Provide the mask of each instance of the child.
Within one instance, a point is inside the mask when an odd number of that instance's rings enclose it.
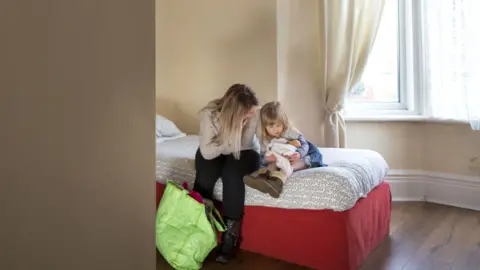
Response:
[[[269,193],[273,198],[278,198],[282,192],[286,179],[292,175],[293,171],[324,166],[322,160],[322,155],[316,146],[304,139],[303,135],[291,126],[288,119],[279,102],[271,102],[264,105],[260,111],[260,126],[257,132],[257,136],[260,142],[262,162],[262,168],[250,175],[244,176],[244,182],[248,186],[264,193]]]

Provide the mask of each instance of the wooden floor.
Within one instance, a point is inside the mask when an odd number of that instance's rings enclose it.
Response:
[[[480,212],[429,203],[411,202],[413,203],[394,203],[392,211],[391,234],[369,257],[360,269],[365,270],[442,270],[446,269],[457,270],[480,270]],[[246,269],[284,270],[309,269],[255,254],[241,251],[236,261],[225,266],[217,264],[210,258],[205,262],[203,269],[208,270],[227,269],[231,270]],[[167,270],[171,269],[159,254],[157,260],[157,269]]]

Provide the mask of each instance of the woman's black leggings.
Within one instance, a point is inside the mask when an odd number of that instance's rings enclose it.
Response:
[[[194,190],[200,193],[203,197],[212,199],[213,191],[216,182],[221,177],[223,184],[223,208],[225,218],[237,220],[241,219],[243,215],[245,200],[245,186],[243,181],[243,177],[259,169],[260,165],[260,161],[259,154],[253,150],[245,150],[241,151],[240,159],[235,159],[233,155],[221,155],[211,160],[205,160],[198,149],[195,157],[196,177],[194,186]]]

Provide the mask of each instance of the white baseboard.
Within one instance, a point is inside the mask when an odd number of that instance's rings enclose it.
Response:
[[[441,173],[418,170],[391,170],[387,175],[386,180],[391,186],[393,201],[424,201],[448,205],[480,211],[480,177]]]

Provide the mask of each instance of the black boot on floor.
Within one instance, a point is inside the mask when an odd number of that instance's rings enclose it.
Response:
[[[225,219],[226,231],[222,235],[222,241],[220,247],[218,248],[218,252],[216,257],[216,261],[220,263],[228,263],[233,257],[240,244],[240,235],[241,221],[239,220]]]

